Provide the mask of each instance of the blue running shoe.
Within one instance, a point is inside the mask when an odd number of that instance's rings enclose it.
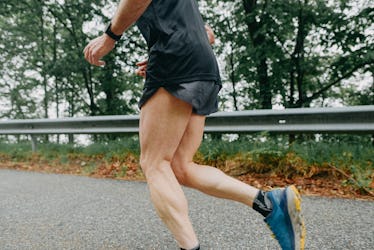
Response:
[[[283,250],[300,250],[304,249],[306,232],[304,223],[303,218],[301,212],[301,198],[297,190],[294,186],[290,186],[282,189],[278,189],[268,192],[267,196],[271,201],[273,206],[273,210],[264,220],[268,225]]]

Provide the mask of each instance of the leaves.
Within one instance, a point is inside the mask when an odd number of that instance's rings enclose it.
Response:
[[[373,63],[373,37],[369,31],[373,24],[373,11],[366,1],[360,6],[353,1],[271,1],[214,1],[208,1],[208,9],[204,12],[215,29],[219,42],[217,50],[225,60],[225,67],[224,78],[232,90],[225,91],[226,95],[227,105],[240,109],[269,108],[269,102],[287,107],[309,107],[313,101],[323,99],[325,95],[332,95],[331,90],[334,86],[340,88],[342,81],[351,77],[357,72],[367,71]],[[339,99],[339,94],[333,97]]]
[[[132,44],[141,39],[138,31],[130,30],[131,38],[121,43],[127,43],[126,47],[117,47],[116,51],[106,58],[108,66],[104,69],[91,67],[84,60],[82,51],[87,42],[96,35],[92,32],[84,32],[84,28],[94,20],[103,26],[110,20],[103,12],[104,6],[108,6],[108,1],[95,0],[91,1],[53,1],[23,0],[12,3],[2,3],[2,14],[0,18],[0,58],[4,63],[0,65],[0,86],[2,90],[0,94],[0,99],[7,103],[6,109],[0,110],[0,117],[17,118],[49,117],[52,112],[56,116],[74,116],[79,113],[94,115],[119,114],[126,114],[133,113],[135,105],[133,98],[124,98],[123,93],[129,91],[131,97],[138,97],[141,90],[141,79],[133,77],[133,69],[138,56],[131,55],[132,60],[125,60],[123,53],[140,54],[144,48],[135,48]],[[26,95],[15,95],[15,92],[26,92]],[[143,45],[142,41],[136,44]],[[50,108],[56,106],[55,110]],[[39,98],[34,98],[35,94]]]
[[[258,144],[255,150],[250,150],[239,142],[226,143],[221,145],[215,142],[207,143],[208,147],[199,151],[195,158],[197,163],[214,166],[228,174],[259,188],[269,189],[294,184],[305,194],[313,194],[356,198],[359,197],[373,200],[373,149],[365,147],[367,157],[362,153],[360,147],[347,144],[343,147],[350,148],[351,152],[343,152],[333,143],[329,145],[323,143],[313,144],[303,152],[292,149],[286,153],[280,149],[269,150],[265,144],[260,149]],[[67,145],[48,144],[40,146],[40,152],[36,154],[31,154],[29,145],[19,144],[1,144],[0,161],[0,168],[20,169],[20,170],[87,175],[100,178],[109,178],[137,180],[145,180],[139,165],[139,152],[131,146],[133,142],[94,144],[84,148],[79,148]],[[217,155],[214,159],[209,157],[204,158],[204,150],[213,149]],[[315,158],[322,155],[318,152],[325,151],[328,146],[333,149],[319,160]],[[334,155],[343,157],[340,162],[334,162]],[[231,145],[232,150],[228,152],[222,149],[228,148],[227,144]],[[306,158],[308,154],[315,155],[313,159]],[[360,161],[367,159],[366,164]]]

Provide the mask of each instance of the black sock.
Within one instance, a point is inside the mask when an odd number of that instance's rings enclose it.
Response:
[[[193,250],[200,250],[200,245],[197,246],[197,247],[190,249]],[[179,248],[182,250],[186,250],[188,249]]]
[[[261,190],[260,190],[255,199],[253,202],[253,209],[257,211],[265,217],[266,217],[271,213],[272,209],[272,204],[268,197],[267,198],[267,193]]]

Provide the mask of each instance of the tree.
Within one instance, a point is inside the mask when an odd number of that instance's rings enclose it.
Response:
[[[133,72],[136,60],[142,57],[141,53],[145,51],[143,47],[135,49],[136,45],[145,45],[140,41],[140,33],[134,29],[130,31],[131,36],[118,45],[115,51],[105,58],[108,66],[102,69],[90,66],[83,58],[83,49],[90,39],[98,34],[94,32],[84,32],[84,28],[91,22],[102,24],[109,22],[109,18],[102,12],[103,8],[109,4],[115,4],[110,1],[59,1],[24,0],[12,3],[2,3],[1,30],[0,35],[4,38],[0,49],[4,58],[21,58],[16,62],[8,61],[1,68],[23,77],[26,70],[34,81],[40,81],[40,87],[34,85],[34,92],[43,91],[42,109],[43,117],[48,117],[52,104],[56,107],[56,113],[65,112],[60,110],[60,104],[68,103],[67,115],[73,116],[80,113],[94,115],[134,113],[135,99],[140,95],[141,90],[140,86],[142,79],[133,76]],[[12,76],[10,87],[17,85],[16,79]],[[6,80],[4,76],[0,84],[5,84]],[[22,63],[24,71],[20,71]],[[133,58],[127,61],[126,57]],[[128,96],[123,95],[126,91]],[[129,55],[124,57],[124,53]]]
[[[292,0],[284,1],[266,0],[218,1],[213,0],[206,3],[213,8],[217,6],[228,9],[230,14],[225,20],[218,16],[212,16],[211,20],[220,20],[215,22],[218,37],[221,42],[220,46],[232,73],[236,73],[242,79],[246,81],[248,96],[253,98],[254,105],[246,105],[246,107],[271,108],[277,100],[285,107],[308,107],[314,101],[329,93],[332,87],[339,86],[344,79],[348,79],[356,72],[366,72],[373,63],[373,38],[364,34],[372,26],[373,12],[367,3],[358,8],[358,13],[349,14],[355,1],[329,1]],[[232,47],[236,48],[234,57]],[[238,64],[243,66],[233,66]]]
[[[222,91],[223,109],[236,110],[262,108],[271,108],[277,105],[288,108],[327,105],[333,100],[338,100],[345,105],[373,103],[373,90],[371,86],[359,90],[352,82],[355,76],[373,75],[374,39],[371,30],[374,18],[372,5],[366,0],[334,0],[330,1],[314,0],[200,0],[199,3],[205,19],[214,29],[218,43],[213,47],[220,60],[224,86]],[[0,102],[0,117],[21,118],[92,115],[130,114],[138,111],[136,105],[142,92],[142,79],[134,75],[135,63],[145,58],[146,51],[144,42],[136,28],[130,29],[113,52],[106,57],[107,66],[103,68],[92,67],[84,60],[82,50],[89,41],[101,33],[111,17],[107,8],[118,3],[110,0],[72,1],[48,0],[0,1]]]

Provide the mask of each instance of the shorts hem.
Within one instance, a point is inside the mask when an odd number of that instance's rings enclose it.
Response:
[[[221,88],[221,85],[219,85],[214,81],[195,81],[196,84],[204,84],[205,82],[213,84],[205,89],[200,88],[192,87],[192,89],[187,89],[190,83],[183,83],[178,85],[183,85],[185,86],[180,89],[172,89],[177,85],[171,86],[163,86],[147,88],[144,89],[143,94],[138,104],[140,111],[143,105],[157,92],[159,88],[163,87],[167,92],[176,98],[185,102],[192,106],[192,112],[195,114],[205,116],[209,115],[218,111],[218,93]],[[202,93],[207,93],[207,95],[202,95]],[[193,95],[190,94],[193,93]]]

